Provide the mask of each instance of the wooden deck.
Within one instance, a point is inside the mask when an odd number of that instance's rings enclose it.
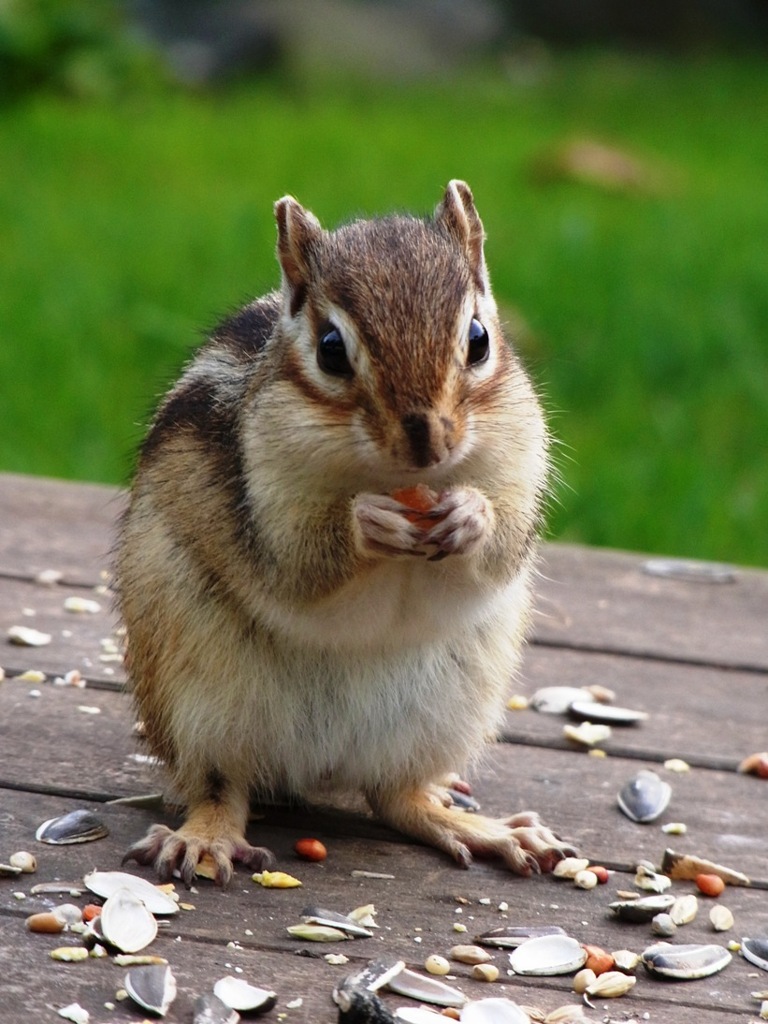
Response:
[[[615,691],[617,703],[651,714],[641,726],[614,730],[601,760],[562,738],[563,718],[526,711],[508,711],[504,734],[473,787],[486,812],[501,814],[532,807],[593,860],[616,870],[607,885],[585,892],[550,876],[522,880],[489,863],[462,872],[437,852],[410,843],[362,815],[269,808],[252,833],[277,853],[280,867],[302,878],[303,889],[262,890],[241,870],[227,892],[204,881],[182,897],[196,908],[179,914],[150,947],[171,963],[180,988],[168,1020],[191,1021],[193,999],[224,974],[235,973],[278,993],[278,1005],[265,1019],[325,1024],[337,1020],[330,990],[352,968],[382,954],[396,954],[412,966],[501,923],[561,925],[582,942],[641,951],[651,942],[650,927],[619,922],[607,911],[617,889],[631,889],[635,863],[643,858],[659,863],[666,845],[724,863],[750,875],[751,888],[728,887],[720,899],[736,916],[734,931],[715,935],[707,919],[711,902],[702,896],[697,920],[678,930],[674,942],[717,941],[768,934],[768,782],[735,771],[743,756],[768,748],[768,573],[739,569],[733,583],[688,582],[649,575],[636,555],[555,545],[546,547],[534,638],[521,677],[509,691],[528,694],[547,684],[604,685]],[[7,677],[0,690],[0,862],[24,848],[38,856],[37,874],[0,879],[0,1020],[8,1023],[58,1020],[56,1009],[76,1001],[91,1012],[91,1022],[141,1021],[143,1014],[129,1002],[114,1002],[125,972],[107,959],[68,964],[52,961],[48,951],[78,938],[29,934],[24,919],[60,899],[29,894],[34,883],[79,878],[91,868],[116,869],[127,846],[158,818],[158,811],[108,802],[159,790],[159,778],[137,755],[129,698],[121,691],[122,667],[104,659],[102,640],[114,635],[109,595],[93,594],[104,581],[113,522],[121,507],[121,494],[109,488],[0,476],[0,662]],[[640,971],[634,991],[619,1000],[600,1000],[587,1019],[690,1024],[758,1020],[759,1005],[749,993],[768,988],[768,976],[737,955],[723,972],[702,980],[665,984]],[[381,928],[375,938],[324,946],[291,939],[285,931],[308,902],[345,912],[363,903],[375,903]],[[506,954],[498,952],[501,980],[491,985],[469,979],[469,968],[456,964],[456,983],[472,999],[500,994],[548,1012],[575,999],[568,978],[508,977]],[[643,766],[657,770],[673,785],[672,803],[659,822],[635,825],[616,809],[617,788]],[[108,839],[75,846],[47,847],[33,838],[40,822],[79,806],[95,808],[111,830]],[[13,625],[30,625],[54,635],[51,645],[35,649],[13,646],[4,639]],[[330,854],[322,865],[299,862],[292,850],[297,838],[308,835],[322,839]],[[69,595],[96,597],[104,611],[75,615],[62,607]],[[55,686],[51,680],[77,668],[88,679],[87,689]],[[27,668],[45,671],[48,680],[38,685],[12,679]],[[63,572],[61,583],[45,587],[34,579],[45,568]],[[666,836],[659,826],[675,820],[687,823],[687,835]],[[677,775],[662,766],[669,757],[685,759],[692,770]],[[332,967],[322,957],[329,952],[344,952],[350,964]],[[693,892],[693,883],[675,882],[674,893]],[[393,878],[358,877],[354,871],[380,872]],[[457,922],[468,927],[464,939],[453,928]],[[391,1008],[408,1002],[387,994]]]

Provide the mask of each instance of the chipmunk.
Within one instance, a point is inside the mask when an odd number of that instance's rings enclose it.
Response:
[[[212,857],[219,883],[230,881],[235,860],[257,871],[275,864],[270,852],[245,840],[250,799],[279,793],[306,795],[319,787],[363,793],[375,814],[390,826],[449,853],[463,867],[476,855],[495,856],[520,874],[549,869],[570,850],[530,812],[501,821],[452,809],[443,779],[476,759],[498,727],[529,619],[530,582],[548,474],[548,432],[533,386],[502,332],[484,260],[484,230],[468,185],[454,179],[430,219],[396,216],[356,221],[329,232],[290,195],[275,203],[282,287],[242,308],[213,331],[160,405],[143,446],[118,545],[117,570],[120,609],[127,628],[127,667],[149,747],[164,763],[187,809],[178,831],[157,824],[125,854],[167,880],[175,870],[190,885],[201,856]],[[428,493],[427,510],[416,513],[401,496],[417,484]]]

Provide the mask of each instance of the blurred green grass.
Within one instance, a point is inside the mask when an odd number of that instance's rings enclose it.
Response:
[[[562,479],[551,514],[552,536],[599,545],[768,565],[768,73],[764,60],[742,56],[687,60],[593,54],[558,57],[515,77],[487,68],[450,83],[375,84],[319,75],[252,82],[220,93],[157,92],[107,104],[39,95],[3,111],[0,120],[0,470],[124,483],[151,406],[191,349],[220,314],[276,285],[272,201],[290,191],[330,225],[360,213],[431,210],[451,176],[469,180],[488,231],[487,253],[498,300],[528,324],[520,345],[551,412]],[[596,138],[632,152],[660,169],[662,187],[639,193],[616,193],[566,180],[543,183],[530,171],[537,154],[574,136]]]

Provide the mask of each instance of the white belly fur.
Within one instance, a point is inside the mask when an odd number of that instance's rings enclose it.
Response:
[[[483,595],[464,578],[465,597],[448,572],[442,590],[427,585],[422,570],[443,568],[435,565],[407,571],[409,581],[397,583],[398,562],[385,571],[368,577],[369,588],[350,588],[341,599],[330,599],[289,626],[281,613],[280,632],[269,633],[257,627],[245,633],[243,621],[220,607],[196,614],[199,641],[190,675],[188,658],[182,668],[184,699],[175,702],[171,724],[181,756],[177,779],[206,759],[257,791],[289,790],[301,795],[326,782],[344,790],[429,782],[479,756],[487,736],[494,733],[503,710],[503,697],[514,671],[527,609],[527,573],[501,592]]]

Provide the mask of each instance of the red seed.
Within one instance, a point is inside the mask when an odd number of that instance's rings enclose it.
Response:
[[[609,870],[603,866],[590,865],[587,870],[588,870],[595,874],[600,884],[606,884],[609,879]]]
[[[610,953],[598,946],[585,944],[581,945],[587,953],[587,958],[585,962],[584,967],[592,970],[597,976],[613,969],[615,965],[615,961],[613,957]]]
[[[763,779],[768,779],[768,752],[760,752],[748,756],[741,762],[738,768],[739,772],[744,773],[753,774]]]
[[[695,883],[702,894],[713,897],[719,896],[725,890],[725,883],[722,878],[717,875],[703,873],[696,876]]]
[[[89,922],[101,914],[102,907],[94,904],[88,904],[84,906],[82,913],[82,918],[84,922]]]
[[[318,862],[327,858],[327,850],[323,843],[316,839],[312,838],[304,838],[297,841],[294,847],[296,853],[303,859],[310,861]]]

